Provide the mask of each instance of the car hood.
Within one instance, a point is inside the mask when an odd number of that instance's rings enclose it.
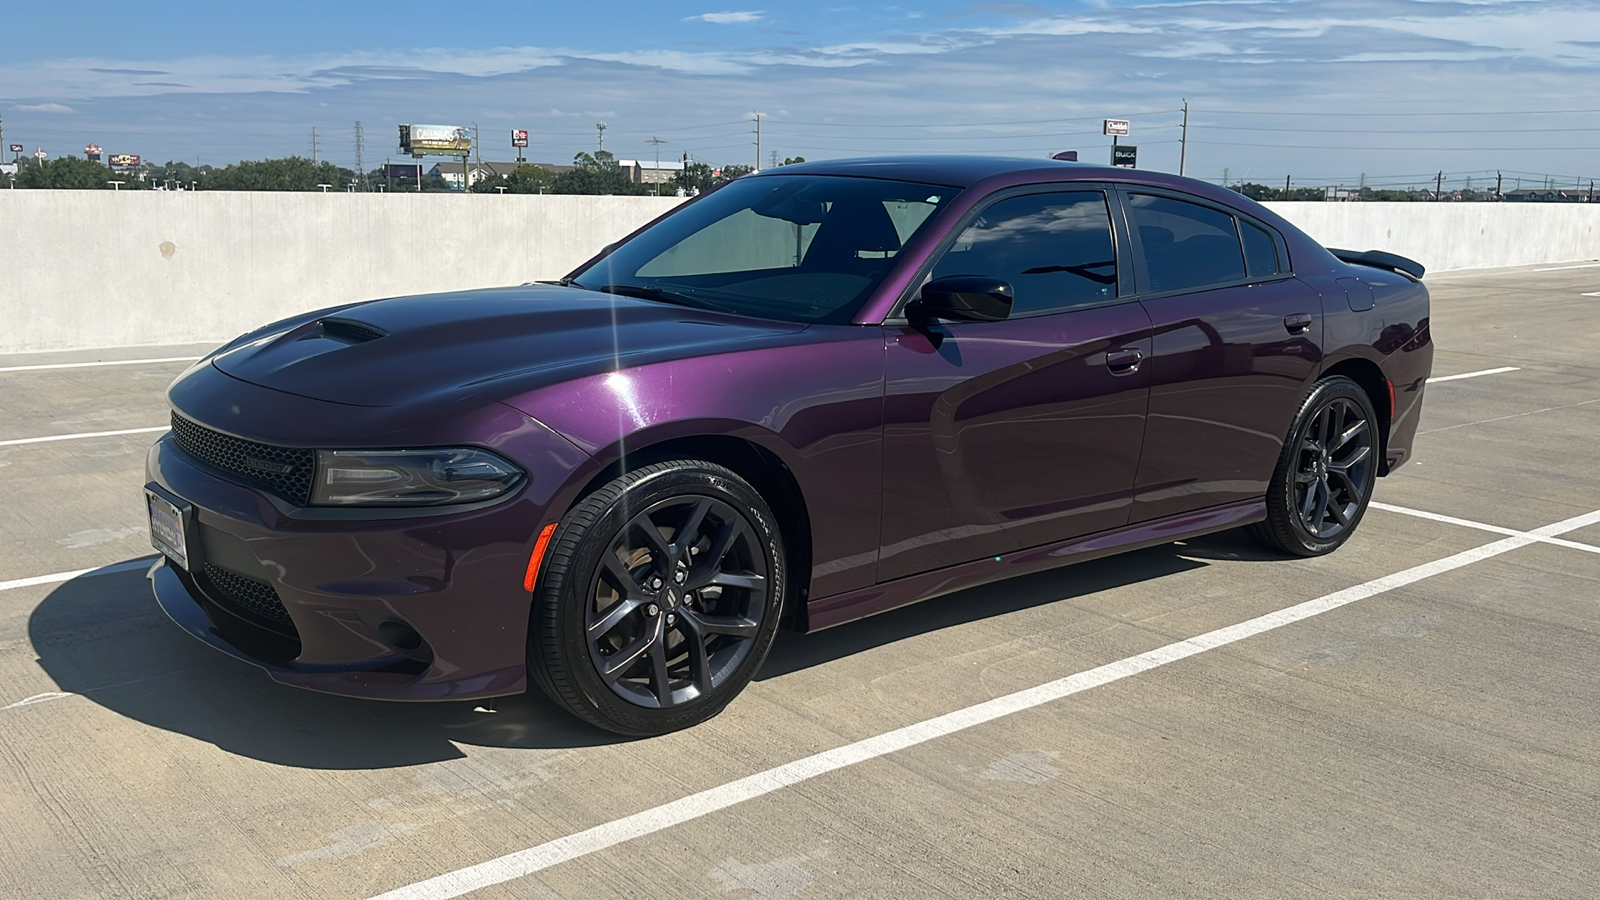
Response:
[[[214,367],[239,380],[291,394],[355,406],[378,407],[437,401],[493,400],[576,377],[672,359],[783,343],[806,330],[804,325],[744,318],[568,287],[529,286],[393,298],[352,305],[293,320],[240,339],[211,358]]]

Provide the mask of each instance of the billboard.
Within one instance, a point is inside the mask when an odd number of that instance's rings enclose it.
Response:
[[[22,144],[9,144],[9,152],[16,154],[24,152],[24,148]]]
[[[140,155],[132,154],[114,154],[109,157],[109,165],[114,168],[138,168],[141,164],[141,159]]]
[[[525,148],[529,146],[528,139],[528,131],[523,129],[517,129],[511,131],[511,145],[515,148]]]
[[[400,151],[417,156],[428,154],[451,155],[466,155],[471,149],[471,139],[468,130],[460,126],[426,125],[401,125],[400,130]]]
[[[421,170],[420,164],[404,164],[388,163],[384,167],[384,178],[404,178],[415,179],[419,177]]]
[[[1130,124],[1129,120],[1112,119],[1104,119],[1103,134],[1110,136],[1126,136],[1130,134]]]
[[[1137,149],[1135,145],[1117,145],[1112,148],[1112,166],[1131,168],[1136,168]]]

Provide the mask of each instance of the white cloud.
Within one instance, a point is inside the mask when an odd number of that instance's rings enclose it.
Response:
[[[765,11],[726,11],[722,12],[716,12],[687,17],[683,21],[702,21],[714,24],[749,24],[761,21],[765,16]]]
[[[68,106],[57,103],[40,103],[42,104],[24,105],[20,105],[16,107],[19,111],[58,114],[70,114],[75,113],[74,109]]]

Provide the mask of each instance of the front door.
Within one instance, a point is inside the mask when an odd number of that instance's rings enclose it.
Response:
[[[1129,519],[1148,394],[1144,364],[1152,352],[1148,317],[1138,303],[1120,298],[1117,259],[1105,193],[1095,189],[1014,195],[988,206],[937,260],[929,277],[980,275],[1003,279],[1014,287],[1015,305],[1008,321],[885,325],[886,375],[883,520],[879,581],[989,557],[1124,525]]]

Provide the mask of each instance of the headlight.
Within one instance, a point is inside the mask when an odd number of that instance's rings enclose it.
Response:
[[[486,500],[505,493],[521,483],[525,474],[518,467],[490,451],[473,448],[443,448],[418,450],[318,450],[315,482],[311,499],[312,505],[339,506],[433,506]]]

